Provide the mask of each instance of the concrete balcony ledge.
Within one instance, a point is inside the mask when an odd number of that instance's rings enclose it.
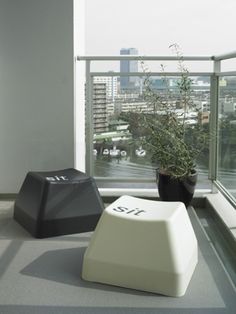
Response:
[[[208,203],[214,211],[224,224],[232,236],[236,244],[236,211],[234,208],[219,191],[218,193],[210,194],[206,194],[205,196]]]
[[[102,197],[118,197],[124,195],[124,194],[129,195],[140,197],[146,197],[155,198],[159,197],[158,190],[157,188],[99,188],[99,191]],[[211,189],[197,189],[194,195],[194,198],[205,197],[205,193],[210,193]]]

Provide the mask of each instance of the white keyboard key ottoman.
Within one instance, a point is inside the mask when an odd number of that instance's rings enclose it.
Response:
[[[184,295],[189,283],[197,263],[197,241],[187,212],[184,204],[180,202],[171,202],[151,201],[129,196],[122,196],[104,210],[85,253],[83,262],[82,277],[85,280],[141,290],[161,294],[178,297]]]

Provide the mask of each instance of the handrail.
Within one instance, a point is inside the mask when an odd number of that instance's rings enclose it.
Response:
[[[178,61],[181,57],[181,60],[190,61],[214,61],[213,57],[211,56],[180,56],[182,57],[176,56],[156,56],[128,55],[124,55],[104,56],[99,56],[96,55],[92,56],[78,56],[76,57],[77,61],[87,61],[85,60],[92,61],[113,61],[128,60],[132,60],[136,61],[140,60],[147,61]]]
[[[107,56],[101,55],[90,55],[86,56],[77,56],[76,59],[78,61],[82,61],[80,60],[87,61],[85,60],[94,61],[112,61],[129,60],[133,60],[138,61],[136,60],[155,61],[176,61],[180,59],[180,57],[178,56],[157,56],[135,55],[116,55],[110,56],[112,55]],[[234,58],[236,58],[236,51],[234,51],[227,53],[218,55],[208,56],[181,56],[181,59],[187,61],[219,61]]]
[[[218,61],[225,60],[227,59],[236,58],[236,51],[232,51],[234,52],[231,52],[219,55],[213,56],[213,60]]]
[[[96,72],[92,71],[94,72],[90,72],[91,77],[96,76],[136,76],[142,77],[140,76],[145,76],[148,74],[144,72],[106,72],[108,71],[100,72]],[[180,76],[181,72],[182,71],[176,72],[156,72],[152,71],[149,73],[153,76]],[[215,72],[188,72],[188,75],[191,76],[210,76]]]
[[[236,76],[236,71],[226,71],[222,72],[215,72],[215,75],[218,76]]]

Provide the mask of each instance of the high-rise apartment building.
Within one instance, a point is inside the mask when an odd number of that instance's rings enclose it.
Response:
[[[97,134],[102,132],[106,132],[108,130],[108,126],[106,108],[106,103],[107,99],[106,94],[106,84],[104,83],[94,83],[93,86],[93,108],[94,128],[94,133]]]
[[[100,76],[98,77],[94,77],[94,83],[105,83],[106,85],[106,94],[108,99],[114,101],[117,96],[117,77],[111,76]]]
[[[120,81],[120,90],[123,91],[132,90],[138,87],[138,79],[137,77],[129,76],[121,76]],[[138,72],[138,61],[136,60],[121,60],[120,63],[120,72],[126,72],[124,73],[134,72]],[[120,55],[138,55],[138,50],[135,48],[122,48],[120,51]]]

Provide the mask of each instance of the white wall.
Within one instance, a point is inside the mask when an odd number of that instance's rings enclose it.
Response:
[[[63,169],[74,165],[74,109],[73,105],[74,99],[74,69],[75,65],[73,39],[73,0],[0,0],[0,193],[17,193],[27,172],[31,171]]]
[[[85,86],[85,61],[77,61],[75,65],[75,70],[74,74],[75,82],[75,106],[74,110],[75,126],[75,168],[81,171],[85,172],[85,156],[86,152],[85,141]],[[74,0],[74,56],[83,56],[85,53],[85,0]]]

